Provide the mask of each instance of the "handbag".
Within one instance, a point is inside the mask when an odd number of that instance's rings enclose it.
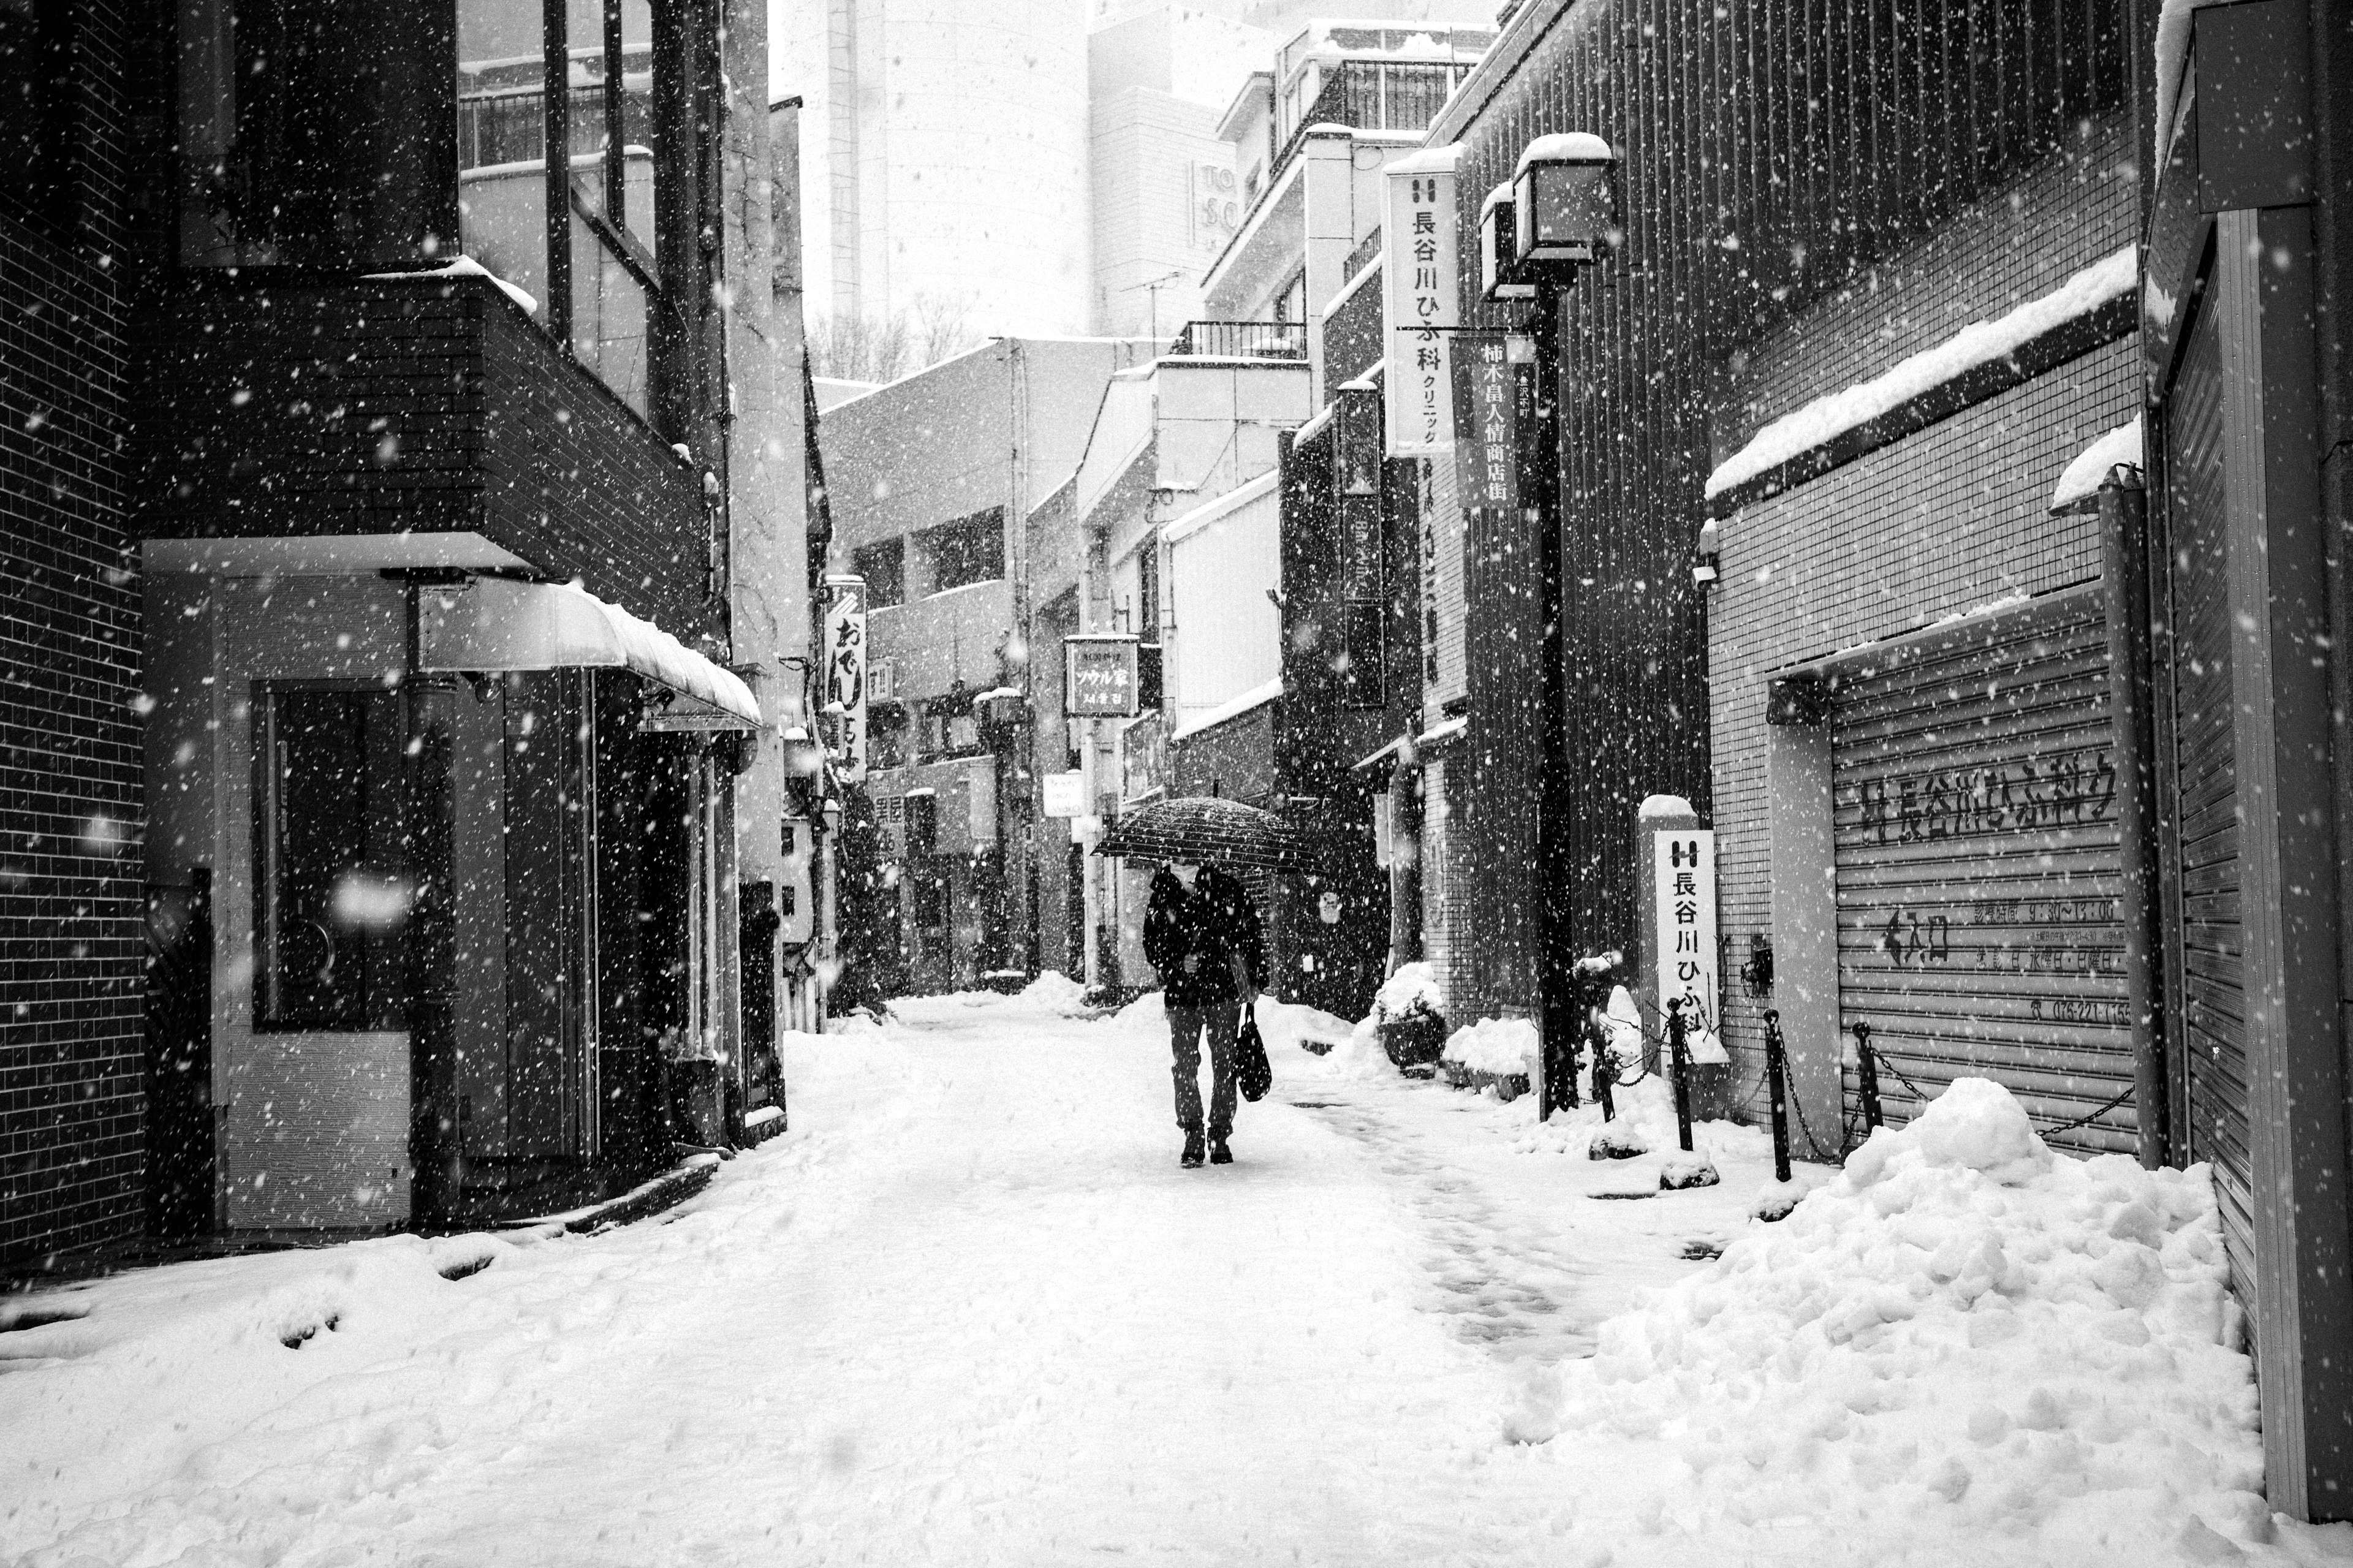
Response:
[[[1271,1068],[1253,1009],[1244,1008],[1233,1051],[1236,1086],[1245,1101],[1256,1102],[1263,1099],[1271,1088]]]

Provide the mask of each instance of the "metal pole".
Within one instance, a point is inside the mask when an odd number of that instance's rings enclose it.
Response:
[[[1564,870],[1568,863],[1568,763],[1565,726],[1566,651],[1560,470],[1561,288],[1556,283],[1540,282],[1529,324],[1535,346],[1534,415],[1526,437],[1525,516],[1535,531],[1538,587],[1539,652],[1535,754],[1539,773],[1536,795],[1536,889],[1538,1021],[1541,1047],[1548,1068],[1555,1055],[1573,1055],[1578,1011],[1567,955],[1573,936]],[[1548,1094],[1539,1107],[1540,1121],[1556,1109]],[[1540,1076],[1548,1086],[1554,1075],[1548,1070]]]
[[[1767,1067],[1769,1087],[1776,1180],[1787,1184],[1791,1178],[1789,1146],[1785,1089],[1786,1059],[1778,1009],[1766,1009],[1764,1018]]]
[[[2168,1135],[2159,921],[2152,695],[2151,634],[2145,492],[2137,471],[2119,465],[2101,486],[2097,498],[2103,543],[2104,588],[2121,868],[2124,963],[2134,1057],[2137,1159],[2152,1170],[2165,1163]]]
[[[1858,1047],[1858,1076],[1867,1127],[1875,1131],[1883,1125],[1883,1114],[1875,1056],[1871,1041],[1872,1026],[1866,1022],[1859,1022],[1853,1026]]]
[[[1681,1149],[1687,1152],[1693,1151],[1688,1077],[1687,1026],[1683,1014],[1684,998],[1677,997],[1669,1000],[1668,1026],[1672,1078]]]

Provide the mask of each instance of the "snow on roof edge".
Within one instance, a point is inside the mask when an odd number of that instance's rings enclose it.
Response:
[[[1814,400],[1763,426],[1741,449],[1710,473],[1704,494],[1710,500],[1983,364],[2004,356],[2037,336],[2095,310],[2134,289],[2137,279],[2135,248],[2128,245],[2072,275],[2054,290],[2022,303],[1992,321],[1970,323],[1940,343],[1904,358],[1877,376]]]
[[[1284,682],[1280,676],[1270,681],[1243,692],[1195,719],[1189,720],[1170,732],[1169,741],[1175,742],[1233,719],[1285,695]]]
[[[1160,525],[1161,542],[1171,545],[1275,489],[1280,481],[1280,470],[1271,469]]]

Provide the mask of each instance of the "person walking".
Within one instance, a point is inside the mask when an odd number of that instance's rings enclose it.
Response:
[[[1161,977],[1166,1015],[1170,1022],[1176,1121],[1186,1135],[1180,1164],[1192,1169],[1204,1163],[1205,1129],[1198,1078],[1202,1036],[1208,1036],[1213,1083],[1206,1128],[1208,1163],[1231,1163],[1229,1142],[1236,1102],[1233,1054],[1241,1012],[1253,1005],[1264,979],[1265,952],[1261,920],[1241,881],[1214,866],[1169,861],[1154,878],[1142,935],[1145,955]]]

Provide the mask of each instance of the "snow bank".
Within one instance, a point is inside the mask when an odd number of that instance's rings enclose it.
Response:
[[[1473,1071],[1502,1075],[1533,1073],[1539,1037],[1535,1023],[1525,1019],[1482,1018],[1451,1034],[1441,1054],[1442,1059]]]
[[[1022,1001],[1065,1016],[1078,1016],[1089,1012],[1084,1003],[1085,986],[1060,972],[1049,970],[1041,973],[1018,994]]]
[[[2056,513],[2095,495],[2111,469],[2121,463],[2139,468],[2146,465],[2142,416],[2137,415],[2129,423],[2106,433],[2078,455],[2063,472],[2053,492],[2049,510]]]
[[[1434,968],[1430,963],[1418,961],[1403,964],[1385,981],[1376,994],[1371,1017],[1376,1024],[1398,1018],[1417,1010],[1436,1014],[1443,1013],[1443,1004]]]
[[[1989,322],[1970,323],[1943,343],[1903,359],[1880,376],[1813,401],[1763,427],[1746,445],[1711,473],[1704,488],[1707,498],[1715,497],[1893,410],[1932,389],[2013,352],[2042,334],[2094,311],[2136,287],[2135,251],[2130,245],[2068,278],[2057,289],[2025,303]]]
[[[1589,1065],[1578,1074],[1579,1104],[1576,1108],[1557,1110],[1546,1122],[1528,1130],[1514,1143],[1521,1152],[1589,1157],[1593,1140],[1606,1129],[1621,1139],[1630,1139],[1650,1152],[1666,1154],[1680,1151],[1680,1133],[1670,1079],[1650,1072],[1630,1084],[1620,1083],[1613,1091],[1614,1120],[1607,1122],[1593,1098]],[[1765,1131],[1725,1121],[1694,1121],[1694,1153],[1721,1164],[1728,1161],[1755,1160],[1769,1155],[1769,1136]]]
[[[1961,1079],[1902,1131],[1883,1129],[1780,1225],[1754,1226],[1712,1266],[1602,1327],[1597,1360],[1532,1378],[1506,1428],[1521,1441],[1657,1442],[1689,1472],[1674,1488],[1743,1522],[1839,1510],[1838,1499],[1869,1493],[1920,1541],[1985,1531],[2034,1532],[2037,1561],[2067,1561],[2063,1542],[2105,1541],[2105,1561],[2126,1546],[2120,1531],[2198,1556],[2207,1532],[2249,1540],[2267,1535],[2253,1383],[2227,1296],[2216,1206],[2206,1169],[2145,1171],[2119,1155],[2079,1162],[2052,1155],[2007,1090],[1986,1079]]]

